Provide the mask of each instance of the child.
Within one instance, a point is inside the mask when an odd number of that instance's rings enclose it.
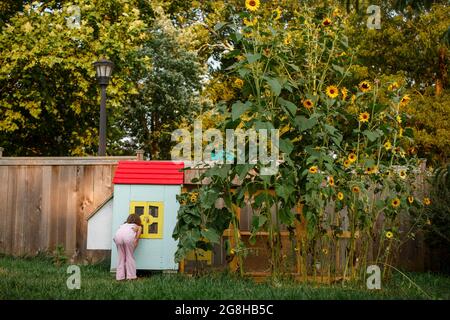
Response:
[[[118,263],[116,273],[116,280],[124,280],[125,278],[129,280],[136,279],[136,267],[135,260],[133,255],[138,243],[142,230],[142,223],[139,215],[135,214],[130,214],[125,223],[120,226],[115,235],[113,240],[116,243],[118,255]]]

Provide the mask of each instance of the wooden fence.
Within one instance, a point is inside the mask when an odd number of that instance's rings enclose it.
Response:
[[[68,257],[76,260],[93,258],[98,253],[86,251],[87,223],[86,218],[90,212],[103,202],[113,191],[112,179],[118,160],[135,159],[135,157],[47,158],[14,158],[0,158],[0,253],[19,255],[34,255],[41,251],[54,250],[57,245],[62,245]]]
[[[86,217],[113,193],[112,179],[118,161],[136,159],[136,157],[101,157],[79,158],[75,157],[43,158],[0,158],[0,253],[16,255],[34,255],[41,251],[53,251],[58,244],[63,246],[67,256],[75,261],[92,261],[109,257],[109,251],[96,251],[86,250],[87,224]],[[424,243],[422,236],[418,234],[415,241],[409,241],[402,250],[400,265],[406,269],[419,271],[430,268],[430,262],[433,258]],[[249,208],[243,208],[241,219],[242,234],[248,233],[251,215]],[[225,264],[223,240],[213,257],[215,266]],[[199,171],[194,170],[185,174],[185,185],[189,184],[192,178],[199,175]],[[267,267],[261,261],[263,254],[258,259],[252,262],[262,268]],[[422,173],[418,177],[419,185],[424,183]],[[143,155],[137,155],[141,159]],[[194,187],[191,183],[190,189]]]

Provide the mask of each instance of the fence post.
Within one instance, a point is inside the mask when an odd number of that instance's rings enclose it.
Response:
[[[136,152],[136,156],[138,161],[143,161],[144,159],[144,150],[137,150]]]

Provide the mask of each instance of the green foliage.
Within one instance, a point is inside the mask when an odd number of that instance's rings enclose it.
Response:
[[[431,190],[430,194],[431,204],[427,207],[425,219],[421,221],[425,226],[427,234],[427,241],[434,247],[438,247],[448,249],[450,245],[450,205],[449,201],[450,197],[450,164],[445,167],[441,167],[435,170],[431,184]]]
[[[215,205],[220,193],[218,189],[213,187],[206,187],[199,190],[177,196],[177,200],[180,202],[181,206],[177,216],[177,223],[173,233],[173,238],[179,241],[178,249],[175,256],[175,260],[179,262],[190,252],[197,249],[212,250],[212,246],[219,243],[221,236],[230,223],[231,216],[225,208],[219,209]]]
[[[265,231],[269,234],[268,243],[271,254],[270,260],[273,274],[278,277],[283,268],[280,231],[282,224],[293,230],[297,218],[293,209],[302,205],[308,232],[308,249],[298,254],[306,261],[309,255],[320,260],[319,242],[324,245],[329,242],[328,230],[344,230],[342,218],[337,221],[325,213],[326,207],[335,202],[338,194],[343,193],[343,199],[338,200],[338,209],[347,208],[350,234],[347,268],[354,269],[353,262],[357,258],[365,264],[367,251],[356,251],[355,234],[364,234],[362,246],[367,248],[369,241],[379,241],[379,251],[375,261],[390,262],[392,250],[400,244],[399,224],[400,210],[409,208],[406,198],[411,194],[410,180],[415,164],[414,156],[407,152],[412,140],[411,130],[405,127],[405,121],[408,117],[404,110],[410,100],[399,85],[392,82],[365,81],[347,88],[340,85],[350,77],[354,54],[344,30],[347,20],[329,10],[311,8],[304,5],[287,20],[279,21],[271,16],[272,8],[268,5],[254,13],[238,12],[239,21],[221,23],[219,28],[226,30],[223,41],[232,43],[233,51],[224,52],[224,59],[229,65],[224,71],[228,77],[241,79],[243,84],[239,98],[223,102],[224,128],[255,129],[278,129],[280,133],[279,147],[284,159],[275,175],[261,175],[265,165],[260,158],[255,165],[217,165],[209,169],[201,178],[212,177],[208,187],[223,191],[218,196],[224,199],[225,207],[231,215],[231,225],[237,230],[239,225],[235,207],[242,207],[245,200],[252,204],[253,215],[251,242],[258,232]],[[233,249],[238,257],[241,274],[243,274],[243,244],[236,230]],[[375,185],[375,194],[390,194],[374,205],[371,194]],[[383,212],[385,218],[381,230],[375,228]],[[179,251],[192,244],[179,239]],[[233,177],[241,177],[239,187],[233,184]],[[334,17],[329,24],[324,23],[328,17]],[[257,22],[252,24],[245,22],[257,18]],[[225,193],[234,186],[236,191]],[[246,140],[246,151],[250,144]],[[180,212],[185,210],[182,204]]]
[[[68,259],[66,255],[64,246],[62,244],[58,244],[54,250],[51,255],[52,261],[55,266],[59,267],[62,265],[66,264],[66,263]]]
[[[144,44],[143,48],[139,50],[138,55],[152,62],[150,70],[134,68],[135,77],[139,79],[138,84],[139,94],[130,97],[129,104],[125,107],[123,122],[127,132],[134,140],[129,148],[135,149],[142,149],[151,155],[151,159],[169,159],[171,146],[171,132],[179,127],[182,121],[192,115],[199,108],[199,100],[201,67],[195,52],[187,49],[181,42],[182,35],[174,27],[170,20],[161,9],[156,9],[156,18],[149,32],[153,37]]]
[[[95,153],[97,142],[99,91],[92,63],[102,56],[109,58],[115,63],[114,77],[108,88],[108,111],[113,120],[129,96],[137,93],[136,82],[130,71],[130,65],[145,70],[150,63],[136,54],[136,50],[148,37],[146,24],[140,18],[140,13],[136,6],[119,1],[88,1],[80,0],[73,3],[78,5],[82,15],[80,28],[70,27],[67,23],[69,3],[64,3],[57,9],[57,1],[24,6],[23,12],[16,12],[2,28],[0,36],[0,137],[8,155],[80,155]],[[117,130],[111,129],[108,134],[116,140]]]
[[[414,129],[414,135],[418,148],[419,156],[428,159],[431,165],[438,165],[448,162],[450,153],[450,92],[444,92],[441,96],[428,95],[428,94],[415,96],[415,98],[407,108],[408,112],[411,116],[409,123]]]

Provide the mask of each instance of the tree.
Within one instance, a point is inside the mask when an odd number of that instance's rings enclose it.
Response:
[[[92,63],[103,56],[115,62],[113,78],[108,88],[108,112],[112,119],[118,117],[125,102],[132,95],[138,93],[130,66],[144,70],[149,66],[149,61],[135,53],[148,37],[147,26],[140,18],[140,12],[135,1],[78,0],[73,3],[78,6],[81,16],[78,24],[70,24],[67,19],[78,10],[70,12],[68,4],[51,1],[47,3],[39,2],[24,5],[23,10],[14,14],[1,29],[0,40],[0,140],[8,155],[76,155],[95,154],[97,149],[97,133],[99,113],[99,94]],[[120,137],[121,131],[110,122],[108,136],[116,135]]]
[[[180,33],[166,16],[161,8],[155,9],[157,17],[151,30],[151,40],[147,41],[138,55],[153,62],[150,70],[134,70],[139,78],[139,94],[130,100],[129,106],[125,112],[124,124],[132,140],[130,144],[136,148],[142,148],[154,159],[170,159],[171,132],[176,129],[186,117],[193,114],[199,102],[198,98],[201,87],[200,80],[202,69],[195,52],[189,50],[180,43]]]

